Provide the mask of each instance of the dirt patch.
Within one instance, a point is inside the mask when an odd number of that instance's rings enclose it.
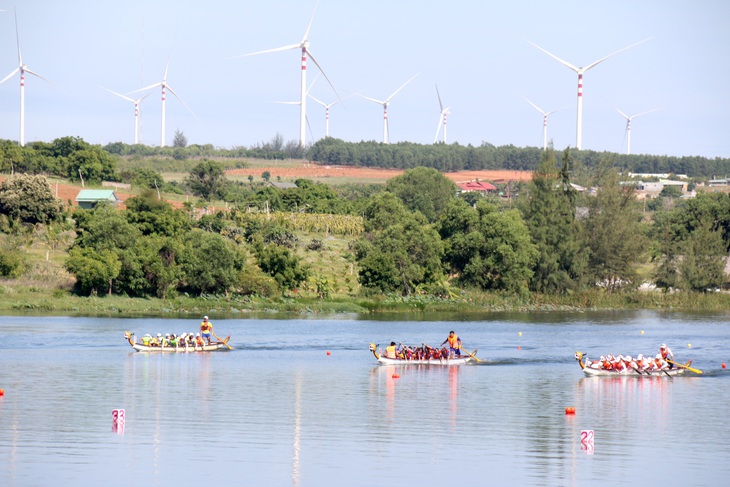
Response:
[[[300,178],[312,179],[333,178],[343,179],[385,181],[403,173],[404,170],[375,168],[368,168],[349,166],[332,166],[307,163],[302,163],[298,166],[292,167],[273,167],[269,168],[263,167],[236,169],[226,171],[228,175],[261,177],[264,171],[268,171],[273,179],[279,177],[283,180],[294,180]],[[518,181],[529,181],[532,175],[532,171],[483,170],[481,171],[464,171],[443,173],[445,176],[455,182],[461,182],[478,180],[495,182]]]

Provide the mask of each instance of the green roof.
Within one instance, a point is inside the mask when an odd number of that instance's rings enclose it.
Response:
[[[78,194],[76,198],[76,202],[83,201],[99,201],[103,200],[114,201],[119,201],[114,192],[114,190],[94,190],[82,189]]]

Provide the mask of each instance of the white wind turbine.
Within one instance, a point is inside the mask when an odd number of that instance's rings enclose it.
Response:
[[[404,83],[394,92],[390,96],[384,100],[380,100],[360,95],[363,98],[376,103],[382,105],[384,110],[383,127],[383,143],[389,143],[389,132],[388,111],[388,107],[393,97],[399,92],[408,84],[420,74],[420,72],[412,77]]]
[[[436,90],[440,108],[440,113],[439,120],[436,133],[434,140],[434,144],[437,142],[440,131],[443,125],[443,142],[445,145],[446,141],[447,115],[451,114],[450,113],[450,107],[444,108],[442,102],[437,85],[436,86]]]
[[[587,71],[604,61],[649,39],[644,39],[612,53],[584,67],[577,67],[561,59],[537,45],[527,40],[530,44],[551,57],[578,74],[577,105],[576,149],[582,149],[582,129],[583,107],[583,74]]]
[[[165,136],[166,128],[165,130],[166,100],[166,90],[169,90],[183,105],[189,112],[195,116],[194,112],[187,105],[167,83],[167,77],[169,66],[169,62],[168,62],[165,69],[162,81],[128,93],[129,94],[142,92],[160,86],[161,88],[161,141],[160,146],[165,147]]]
[[[24,147],[25,140],[24,129],[25,123],[25,73],[31,74],[48,82],[45,78],[31,70],[23,63],[19,42],[18,26],[17,21],[17,11],[15,15],[16,39],[18,54],[19,67],[15,69],[0,82],[0,85],[9,79],[17,73],[20,73],[20,126],[19,145]]]
[[[617,108],[616,109],[626,120],[627,147],[627,155],[631,154],[631,146],[630,148],[631,140],[631,121],[635,118],[639,116],[654,112],[659,109],[654,109],[630,116],[626,114]]]
[[[551,114],[561,110],[568,107],[563,107],[558,109],[547,112],[544,111],[535,104],[525,97],[523,97],[526,101],[538,111],[543,114],[543,149],[546,150],[547,148],[547,126],[548,116]]]
[[[309,95],[314,101],[321,105],[325,108],[325,137],[329,137],[329,121],[330,117],[329,115],[331,107],[340,102],[340,100],[337,100],[328,104],[318,99],[311,95]]]
[[[106,88],[103,88],[107,91],[113,94],[134,104],[134,115],[135,119],[134,128],[134,145],[138,144],[139,126],[139,106],[142,100],[144,100],[150,93],[147,94],[137,99],[134,99]]]
[[[298,44],[292,44],[272,49],[245,54],[236,57],[245,57],[275,52],[297,49],[301,49],[301,94],[299,103],[300,107],[300,143],[302,147],[306,147],[306,127],[307,123],[306,112],[306,101],[308,91],[306,85],[306,69],[307,55],[310,57],[337,95],[336,90],[327,76],[313,55],[309,47],[309,42],[308,38],[310,30],[319,2],[317,3],[309,23],[302,39]]]

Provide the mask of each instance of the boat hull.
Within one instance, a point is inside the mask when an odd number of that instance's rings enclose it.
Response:
[[[220,341],[200,346],[166,346],[162,347],[145,345],[137,340],[134,334],[130,332],[125,332],[124,336],[130,345],[134,350],[139,352],[160,353],[180,353],[203,352],[223,351],[233,349],[227,344],[231,337],[229,336]]]
[[[390,359],[381,356],[377,358],[379,364],[384,365],[439,365],[446,366],[463,365],[475,361],[472,357],[467,357],[444,359],[413,360],[397,359]]]
[[[640,373],[634,370],[628,370],[620,371],[600,369],[595,369],[590,367],[586,367],[582,369],[585,375],[591,377],[668,377],[666,376],[672,377],[684,374],[685,369],[680,368],[666,369],[662,370],[644,371]]]

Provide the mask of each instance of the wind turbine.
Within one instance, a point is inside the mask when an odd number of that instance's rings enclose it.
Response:
[[[659,109],[654,109],[640,113],[635,115],[629,116],[617,108],[616,109],[626,120],[627,147],[627,155],[631,154],[630,150],[631,136],[631,121],[635,118],[642,115],[657,111]]]
[[[169,90],[185,107],[189,112],[195,116],[194,112],[187,105],[167,83],[167,77],[169,66],[169,62],[168,62],[165,69],[162,81],[128,93],[129,94],[141,92],[160,86],[161,90],[161,141],[160,146],[165,147],[165,136],[166,94],[166,90]]]
[[[28,68],[23,62],[19,43],[19,39],[17,17],[17,10],[15,14],[16,40],[18,52],[18,57],[19,67],[15,69],[3,79],[0,83],[1,84],[8,80],[17,73],[20,73],[20,126],[19,145],[24,146],[25,107],[25,73],[29,73],[47,82],[48,80]]]
[[[327,76],[313,55],[309,47],[309,42],[308,38],[311,27],[319,2],[317,3],[309,23],[302,39],[298,44],[293,44],[287,45],[277,48],[240,55],[234,57],[245,57],[275,52],[297,49],[301,49],[301,94],[299,103],[300,105],[300,143],[302,147],[306,147],[306,123],[307,125],[306,110],[307,89],[306,84],[306,72],[307,54],[315,64],[339,98],[336,90]]]
[[[442,126],[443,124],[443,143],[446,144],[446,135],[447,115],[450,114],[450,107],[444,108],[442,102],[437,85],[436,86],[436,90],[440,108],[440,115],[436,133],[434,140],[434,144],[436,143]]]
[[[103,88],[107,91],[121,98],[133,103],[134,105],[135,128],[134,131],[134,145],[138,144],[139,124],[139,106],[142,100],[144,100],[150,93],[147,94],[138,99],[134,99],[127,96],[105,88]]]
[[[380,100],[360,95],[363,98],[376,103],[382,105],[384,110],[383,127],[383,143],[389,143],[389,134],[388,111],[388,107],[393,97],[399,92],[408,84],[421,73],[418,73],[412,77],[404,83],[394,92],[390,96],[384,100]]]
[[[576,139],[576,148],[580,150],[582,147],[582,129],[583,107],[583,77],[584,73],[602,62],[620,53],[646,41],[650,39],[646,39],[637,42],[612,53],[584,67],[577,67],[561,59],[537,45],[528,40],[530,44],[551,57],[578,74],[577,103],[577,116]]]
[[[548,116],[551,114],[561,110],[568,107],[563,107],[558,109],[547,112],[544,111],[535,104],[525,97],[522,97],[538,111],[543,114],[543,149],[546,150],[547,148],[547,124]]]
[[[316,102],[321,105],[325,108],[325,137],[329,137],[329,118],[330,108],[341,101],[337,100],[333,102],[328,104],[318,99],[311,95],[309,96]]]

